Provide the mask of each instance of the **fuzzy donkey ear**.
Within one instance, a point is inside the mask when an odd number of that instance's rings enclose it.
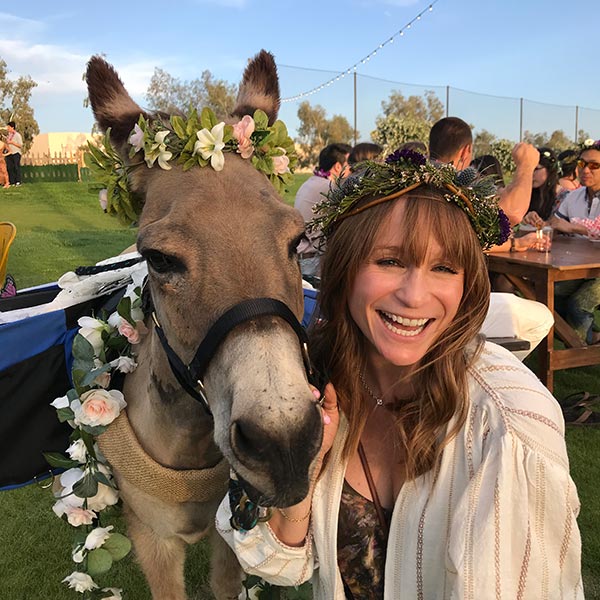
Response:
[[[280,97],[279,84],[276,65],[273,55],[262,49],[249,63],[244,72],[243,78],[240,85],[235,108],[232,114],[239,117],[246,115],[252,115],[256,109],[262,109],[267,115],[271,126],[276,120],[280,105]]]
[[[99,56],[93,56],[89,61],[87,66],[86,77],[90,102],[97,122],[102,131],[106,131],[110,126],[111,130],[111,140],[121,151],[141,113],[147,115],[131,98],[114,68]]]

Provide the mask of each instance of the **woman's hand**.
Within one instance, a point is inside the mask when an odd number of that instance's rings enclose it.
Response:
[[[532,232],[525,235],[519,237],[515,237],[515,241],[514,250],[518,252],[523,252],[533,248],[537,249],[540,242],[536,232]]]
[[[523,223],[536,227],[538,229],[542,228],[545,224],[544,220],[542,219],[536,211],[530,211],[525,215],[523,219]]]

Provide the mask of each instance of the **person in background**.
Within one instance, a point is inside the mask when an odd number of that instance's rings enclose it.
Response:
[[[429,154],[431,159],[440,162],[453,164],[458,171],[470,166],[472,160],[473,140],[470,126],[462,120],[456,117],[446,117],[436,122],[431,129],[429,139]],[[531,144],[520,142],[512,149],[512,156],[516,167],[511,183],[498,191],[501,207],[512,225],[520,223],[526,213],[530,198],[532,176],[534,168],[539,162],[539,153]]]
[[[395,153],[361,179],[331,190],[326,205],[319,207],[321,229],[327,238],[320,294],[322,318],[309,333],[312,359],[324,386],[322,448],[314,466],[314,484],[305,500],[294,506],[273,509],[271,518],[246,532],[232,529],[229,497],[224,499],[217,512],[216,529],[233,549],[245,571],[277,585],[292,586],[311,579],[316,600],[413,600],[417,598],[484,598],[538,600],[583,598],[580,565],[581,543],[576,521],[580,503],[569,473],[561,408],[537,377],[504,348],[482,341],[478,334],[489,304],[489,283],[483,249],[509,235],[496,205],[484,202],[475,189],[461,186],[451,166],[430,164],[414,153]]]
[[[377,160],[380,156],[383,149],[379,144],[364,142],[355,145],[350,153],[348,157],[348,163],[350,166],[351,171],[355,165],[366,160]]]
[[[428,153],[426,144],[420,141],[416,140],[412,140],[402,144],[399,149],[407,149],[414,150],[426,156]]]
[[[350,145],[339,143],[329,144],[329,145],[322,149],[319,155],[318,167],[314,170],[313,175],[301,185],[296,194],[294,205],[301,213],[306,224],[314,218],[313,207],[323,199],[323,194],[327,193],[332,182],[349,174],[348,158],[352,149]],[[320,277],[320,260],[323,249],[319,247],[318,240],[321,234],[317,231],[306,233],[305,239],[301,241],[297,248],[302,276],[311,277]]]
[[[498,190],[499,190],[505,187],[504,175],[500,163],[496,157],[492,155],[482,155],[473,159],[470,166],[474,167],[482,176],[494,176],[494,182]]]
[[[571,149],[561,152],[557,157],[559,165],[559,169],[560,177],[558,181],[557,196],[557,201],[554,211],[558,208],[561,202],[569,192],[580,188],[581,184],[577,177],[577,162],[579,153],[576,150]]]
[[[576,219],[600,219],[600,140],[587,140],[580,151],[577,164],[578,177],[583,187],[570,192],[563,200],[553,216],[549,219],[549,225],[559,232],[587,237],[589,233],[585,225],[578,223]],[[594,313],[600,306],[600,278],[564,281],[555,283],[555,306],[557,311],[562,314],[584,342],[589,345],[600,343],[600,333],[594,329]]]
[[[20,164],[23,145],[22,135],[16,131],[15,127],[16,125],[14,121],[8,121],[7,126],[8,133],[7,140],[7,153],[5,157],[9,178],[10,185],[21,186],[21,168]]]
[[[539,228],[544,226],[555,210],[557,202],[557,194],[559,175],[559,165],[555,154],[550,148],[544,147],[538,148],[540,156],[539,163],[535,168],[533,173],[531,198],[528,211],[523,219],[523,223]]]
[[[7,188],[10,186],[9,178],[6,163],[5,156],[5,152],[7,152],[7,147],[5,141],[0,137],[0,186]]]

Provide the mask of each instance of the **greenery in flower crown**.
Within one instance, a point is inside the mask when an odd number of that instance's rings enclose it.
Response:
[[[187,116],[173,115],[169,118],[158,116],[150,120],[141,115],[128,140],[131,146],[128,158],[133,159],[141,152],[147,167],[152,168],[156,162],[161,169],[168,170],[175,164],[180,165],[186,171],[194,167],[210,166],[217,171],[224,169],[225,153],[237,153],[244,159],[248,159],[257,170],[265,174],[280,193],[293,182],[292,173],[298,161],[293,141],[289,136],[285,124],[279,120],[272,125],[268,125],[268,116],[261,110],[256,110],[253,116],[246,115],[238,122],[232,125],[219,122],[211,109],[204,107],[200,114],[193,108]],[[142,208],[142,200],[129,189],[128,175],[131,170],[145,164],[141,162],[127,164],[112,147],[108,130],[104,139],[104,150],[89,142],[86,157],[86,163],[96,181],[106,189],[106,194],[101,196],[100,200],[107,213],[115,214],[125,223],[136,223]]]
[[[452,165],[429,162],[422,154],[409,149],[403,149],[395,152],[386,158],[385,162],[365,161],[361,170],[338,182],[331,189],[326,198],[314,207],[315,217],[308,226],[311,231],[321,230],[326,239],[332,232],[337,222],[360,211],[359,202],[368,199],[367,206],[394,199],[406,192],[421,185],[429,185],[439,189],[446,200],[454,203],[466,213],[484,250],[505,242],[510,234],[510,225],[507,217],[498,206],[493,176],[481,177],[473,167],[458,172]]]
[[[103,433],[126,406],[123,395],[118,389],[109,389],[115,374],[132,372],[136,367],[134,347],[146,332],[141,307],[141,288],[132,283],[115,311],[107,320],[85,316],[79,319],[80,331],[74,338],[72,350],[73,356],[72,376],[74,388],[52,402],[60,421],[69,423],[73,429],[66,455],[59,453],[44,453],[45,458],[52,467],[66,469],[56,480],[54,512],[75,528],[71,553],[76,569],[63,580],[69,587],[82,594],[85,600],[122,600],[121,589],[98,586],[94,578],[104,575],[114,563],[127,555],[131,547],[130,540],[105,522],[119,497],[110,466],[95,443],[95,437]]]

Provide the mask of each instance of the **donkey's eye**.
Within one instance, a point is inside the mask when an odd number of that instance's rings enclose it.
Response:
[[[289,246],[289,254],[290,258],[292,258],[296,257],[297,253],[297,248],[301,241],[308,239],[307,238],[304,232],[292,240]]]
[[[158,273],[181,272],[184,270],[184,264],[177,258],[155,250],[150,250],[142,253],[150,268]]]

